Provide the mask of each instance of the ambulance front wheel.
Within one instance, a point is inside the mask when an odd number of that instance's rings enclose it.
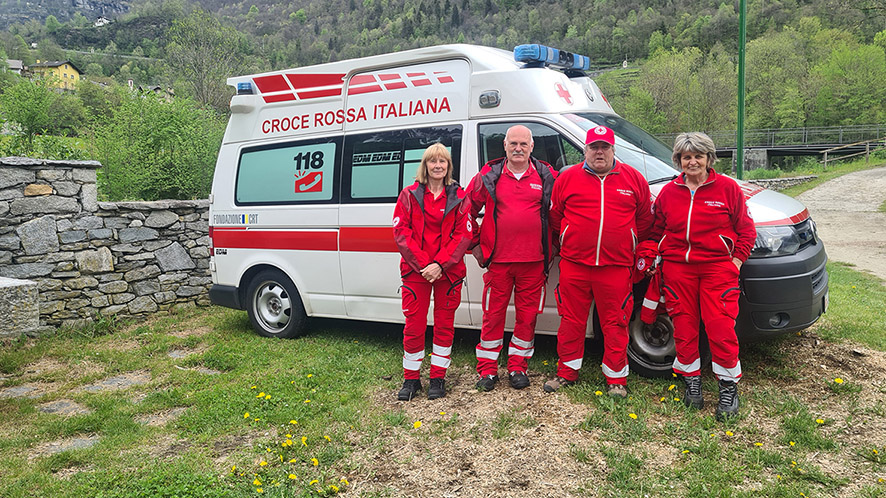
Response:
[[[673,362],[676,354],[673,335],[674,329],[671,319],[665,314],[660,314],[651,326],[645,326],[640,317],[639,310],[634,315],[629,325],[630,340],[627,352],[630,368],[634,372],[645,377],[671,377]]]
[[[266,337],[289,338],[297,337],[304,332],[306,320],[306,314],[298,292],[290,280],[282,273],[276,270],[264,270],[255,275],[250,282],[247,291],[247,312],[253,327],[259,334]]]

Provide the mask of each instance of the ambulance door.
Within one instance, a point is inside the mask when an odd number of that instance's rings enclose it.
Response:
[[[566,133],[557,129],[551,124],[521,120],[517,121],[500,121],[479,123],[477,130],[477,142],[480,164],[484,164],[490,160],[505,156],[503,143],[508,128],[515,125],[525,125],[532,131],[534,145],[532,156],[550,164],[558,171],[567,166],[575,164],[583,160],[583,152]],[[559,323],[554,290],[558,281],[558,268],[555,260],[550,270],[546,292],[546,296],[543,314],[538,319],[536,329],[539,333],[556,333]],[[483,269],[474,264],[468,264],[467,286],[470,297],[470,307],[472,316],[482,316]],[[515,317],[512,297],[506,317],[506,328],[512,331]],[[483,224],[481,217],[477,222]],[[483,212],[483,218],[488,214]]]
[[[348,317],[371,320],[403,322],[400,288],[399,252],[393,238],[392,222],[394,207],[400,191],[406,186],[412,185],[424,151],[430,145],[439,142],[446,146],[453,156],[454,177],[458,182],[463,128],[462,124],[453,124],[352,134],[345,137],[344,146],[340,216],[340,253],[343,289]],[[456,312],[455,323],[460,326],[471,325],[467,307],[463,305]],[[463,292],[462,301],[467,303],[467,293]]]

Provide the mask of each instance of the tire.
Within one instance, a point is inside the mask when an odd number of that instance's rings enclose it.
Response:
[[[275,270],[263,270],[253,277],[247,288],[247,312],[253,327],[258,334],[266,337],[287,338],[294,338],[304,333],[306,321],[306,315],[302,301],[294,285],[282,272]]]
[[[629,325],[629,332],[630,340],[627,351],[628,360],[631,370],[645,377],[661,378],[672,376],[672,367],[676,354],[673,335],[674,329],[671,319],[665,314],[660,314],[650,328],[645,326],[640,317],[640,313],[637,309]]]

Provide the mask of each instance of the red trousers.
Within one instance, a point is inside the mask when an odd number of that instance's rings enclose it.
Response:
[[[739,271],[731,261],[697,264],[689,264],[666,261],[662,269],[667,310],[674,323],[674,335],[677,357],[673,364],[674,373],[688,376],[696,376],[700,374],[699,337],[699,325],[702,320],[708,337],[712,358],[712,370],[718,379],[736,381],[741,377],[741,366],[738,358],[739,346],[734,327],[738,311],[739,287]]]
[[[416,273],[411,273],[403,279],[401,288],[403,313],[405,317],[403,340],[404,352],[403,361],[404,379],[418,379],[420,367],[425,354],[425,336],[427,328],[427,319],[432,290],[434,297],[434,312],[433,347],[431,357],[430,378],[444,378],[450,363],[451,349],[454,337],[454,313],[461,300],[462,280],[452,283],[446,278],[440,278],[432,284]]]
[[[482,376],[498,374],[498,357],[503,345],[505,321],[508,306],[513,292],[516,316],[514,328],[508,351],[508,372],[516,371],[527,372],[528,360],[534,353],[535,326],[538,314],[543,311],[545,283],[544,263],[540,261],[524,263],[491,263],[484,275],[484,288],[482,300],[483,314],[480,341],[476,348],[477,363],[477,373]]]
[[[559,284],[555,292],[561,320],[557,335],[559,360],[557,375],[567,380],[576,381],[583,361],[585,338],[591,303],[595,302],[601,324],[604,341],[602,368],[608,384],[626,384],[626,378],[629,370],[627,360],[627,347],[629,340],[628,326],[633,306],[633,298],[631,282],[631,268],[619,266],[588,266],[561,259],[559,266],[560,271]]]

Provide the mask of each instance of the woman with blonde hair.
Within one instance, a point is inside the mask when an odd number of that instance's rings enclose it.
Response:
[[[403,341],[404,351],[403,361],[404,383],[398,394],[398,400],[409,401],[422,389],[419,372],[425,353],[425,335],[432,292],[434,300],[434,325],[428,398],[435,399],[445,396],[445,375],[450,362],[451,348],[454,336],[454,313],[460,302],[462,285],[466,270],[463,258],[471,239],[472,225],[464,191],[453,179],[453,165],[451,155],[445,146],[436,142],[425,150],[416,175],[416,183],[401,190],[394,212],[393,224],[394,238],[401,255],[400,263],[402,304],[405,321]]]

